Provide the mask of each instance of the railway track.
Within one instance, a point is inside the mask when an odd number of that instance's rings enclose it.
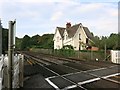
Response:
[[[42,61],[40,61],[41,59],[39,60],[37,56],[36,58],[34,56],[31,56],[31,55],[25,55],[27,58],[34,59],[35,60],[36,64],[40,65],[40,66],[53,73],[54,75],[52,77],[60,77],[60,79],[62,79],[63,82],[65,82],[67,85],[70,85],[70,86],[64,88],[65,89],[76,87],[80,89],[87,90],[84,87],[81,86],[76,83],[64,77],[64,76],[61,75],[67,74],[65,72],[62,72],[62,71],[58,71],[63,73],[59,73],[56,70],[54,71],[52,70],[52,68],[54,68],[54,67],[51,67],[51,70],[50,67],[47,67],[47,65],[51,65],[52,64],[54,66],[54,65],[58,65],[58,63],[55,63],[55,62],[51,62],[47,60],[42,59]],[[49,78],[46,78],[46,81],[47,81],[54,86],[54,88],[56,88],[56,89],[62,89],[62,87],[60,88],[55,85],[49,80],[50,79],[50,77]],[[74,70],[73,71],[77,72],[77,70],[71,67],[70,67],[63,65],[59,67],[60,68],[60,67],[66,67]],[[46,62],[50,64],[44,64],[43,62],[47,63]],[[69,73],[72,71],[69,71]],[[32,62],[30,62],[31,64]],[[41,62],[42,62],[42,63]],[[55,72],[56,71],[56,72]],[[68,73],[68,72],[67,72]],[[54,76],[55,75],[55,76]]]
[[[59,90],[63,89],[64,90],[74,88],[82,89],[83,90],[87,90],[87,89],[92,87],[90,87],[91,83],[94,84],[96,84],[93,82],[100,82],[97,84],[104,82],[102,81],[109,83],[107,82],[112,83],[113,87],[111,88],[115,88],[120,83],[117,81],[112,80],[109,78],[108,80],[108,77],[110,77],[109,74],[114,76],[115,74],[118,75],[120,74],[120,73],[114,70],[111,70],[115,67],[118,67],[119,65],[110,64],[98,65],[98,62],[93,66],[93,64],[83,61],[76,61],[69,59],[60,58],[54,57],[54,58],[50,56],[41,54],[37,54],[23,52],[25,53],[23,53],[28,60],[30,64],[32,64],[31,63],[36,65],[40,68],[44,69],[42,74],[45,78],[46,81],[55,88]],[[44,75],[47,74],[43,72],[51,73],[53,74]],[[110,72],[106,73],[104,73],[108,70]],[[98,88],[100,88],[99,86]],[[107,79],[106,77],[107,76]]]

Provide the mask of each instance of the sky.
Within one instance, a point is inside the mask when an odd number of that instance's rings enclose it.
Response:
[[[16,18],[16,36],[20,38],[21,38],[25,35],[33,36],[34,35],[39,34],[37,35],[50,34],[55,33],[55,30],[57,26],[61,27],[65,27],[67,22],[71,22],[71,25],[76,25],[74,24],[82,23],[82,25],[89,28],[90,32],[93,32],[94,35],[101,36],[108,36],[112,33],[118,33],[118,1],[120,0],[0,0],[0,17],[2,21],[1,20],[3,28],[8,28],[8,22],[10,21],[14,21]]]

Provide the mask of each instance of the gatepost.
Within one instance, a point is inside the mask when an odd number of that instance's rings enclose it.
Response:
[[[1,19],[0,22],[0,55],[2,55],[2,30]]]
[[[14,29],[16,22],[17,21],[12,22],[14,21],[9,21],[9,37],[8,41],[9,39],[8,44],[8,88],[11,90],[12,90],[12,85],[13,71],[13,66],[12,68],[13,63],[12,63],[14,59],[14,55],[15,41],[15,34],[14,36],[15,29],[14,31],[15,27]]]

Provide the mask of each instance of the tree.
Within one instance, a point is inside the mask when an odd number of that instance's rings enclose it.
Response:
[[[45,34],[43,35],[42,35],[39,43],[40,47],[40,48],[49,49],[53,49],[53,38],[54,34]]]
[[[18,51],[19,50],[21,49],[22,39],[22,38],[15,37],[17,38],[14,40],[16,40],[15,43],[15,47]]]
[[[5,51],[8,51],[8,29],[2,28],[2,46],[3,50],[2,48],[2,53],[5,54]]]
[[[112,50],[117,49],[118,45],[118,34],[114,34],[112,33],[109,37],[107,41],[107,45],[108,49],[114,49]]]
[[[31,37],[30,42],[32,46],[38,46],[39,45],[40,37],[39,35],[34,35],[36,36]]]
[[[109,37],[104,36],[103,35],[101,39],[97,36],[93,37],[95,38],[94,43],[95,41],[96,46],[103,50],[104,50],[105,45],[105,43],[108,50],[120,49],[120,41],[119,43],[120,39],[120,34],[117,34],[111,33]]]
[[[21,45],[21,49],[24,50],[25,50],[29,49],[31,44],[30,41],[30,37],[27,35],[26,34],[23,38]]]
[[[96,46],[96,47],[100,48],[100,38],[97,36],[95,36],[94,39],[94,46]]]

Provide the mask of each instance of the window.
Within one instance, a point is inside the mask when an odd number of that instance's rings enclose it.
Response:
[[[64,41],[64,36],[62,37],[63,39]]]
[[[66,41],[68,37],[66,34]]]
[[[81,34],[79,34],[79,40],[81,40]]]
[[[118,53],[116,53],[116,57],[118,57]]]
[[[86,38],[86,45],[88,42],[88,38]]]

